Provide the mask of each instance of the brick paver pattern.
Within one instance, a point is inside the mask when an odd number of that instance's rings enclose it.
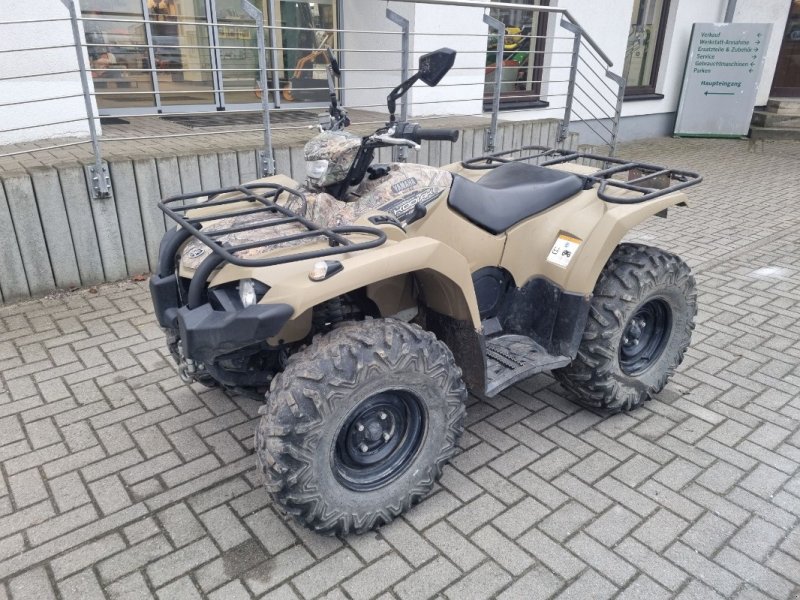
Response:
[[[281,516],[262,488],[251,449],[259,402],[180,382],[153,317],[145,282],[125,282],[0,308],[0,598],[204,598],[232,600],[255,598],[450,598],[699,598],[796,599],[800,591],[800,287],[800,214],[797,210],[800,145],[781,142],[750,146],[747,141],[665,139],[623,146],[620,155],[702,171],[706,183],[691,191],[691,207],[670,209],[669,219],[650,219],[628,237],[680,253],[695,269],[699,290],[698,326],[684,364],[663,393],[634,413],[609,416],[577,408],[548,374],[531,378],[490,401],[471,397],[461,450],[430,497],[399,520],[375,533],[343,539],[319,537]]]

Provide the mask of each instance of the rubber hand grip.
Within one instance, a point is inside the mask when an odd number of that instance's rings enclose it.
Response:
[[[459,139],[460,130],[443,128],[419,128],[414,131],[414,137],[421,141],[439,141],[437,140],[455,142]]]

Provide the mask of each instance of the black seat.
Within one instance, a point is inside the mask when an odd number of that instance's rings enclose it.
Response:
[[[583,180],[574,174],[519,162],[503,163],[476,182],[455,174],[448,202],[454,210],[478,226],[494,234],[502,233],[515,224],[547,209],[571,197],[583,189]]]

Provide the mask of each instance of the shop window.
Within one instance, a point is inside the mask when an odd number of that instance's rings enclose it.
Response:
[[[164,106],[179,106],[181,111],[185,107],[194,106],[200,108],[214,103],[218,97],[220,87],[215,77],[212,53],[213,27],[209,22],[208,9],[204,0],[147,0],[147,11],[155,68],[154,75],[158,87],[160,104]]]
[[[154,88],[151,74],[146,29],[142,19],[142,0],[80,0],[90,72],[93,81],[98,106],[102,109],[117,109],[123,111],[133,108],[153,107],[155,103]]]
[[[656,85],[669,8],[669,0],[634,0],[634,3],[625,58],[624,71],[626,80],[625,99],[656,97]]]
[[[501,109],[530,108],[546,105],[540,98],[547,29],[548,13],[508,8],[492,9],[491,15],[506,24],[501,91]],[[484,95],[484,110],[491,110],[491,106],[495,83],[497,36],[490,35],[488,40]],[[510,0],[515,4],[549,6],[549,0]]]
[[[279,55],[280,66],[281,95],[284,102],[327,102],[329,98],[328,94],[326,68],[328,62],[325,47],[336,48],[336,0],[319,0],[315,2],[282,0],[277,7],[279,13],[275,21],[281,24],[281,51]]]
[[[240,0],[80,0],[88,55],[98,106],[103,114],[158,112],[205,111],[258,105],[260,101],[260,77],[256,33],[252,20],[243,9]],[[263,11],[267,21],[269,6],[275,7],[275,22],[281,26],[277,41],[277,77],[283,102],[327,102],[325,46],[336,46],[337,0],[294,0],[288,1],[248,0]],[[271,49],[266,49],[270,88],[275,84]]]

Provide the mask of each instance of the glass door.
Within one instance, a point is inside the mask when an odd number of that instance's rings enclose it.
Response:
[[[155,76],[160,98],[160,104],[170,112],[202,107],[207,110],[219,104],[215,77],[214,64],[211,46],[213,25],[209,23],[206,0],[147,0],[147,7],[155,66]]]
[[[800,97],[800,0],[793,0],[790,9],[778,59],[771,92],[771,96],[784,97]]]
[[[222,90],[220,107],[227,107],[233,105],[256,105],[259,101],[259,69],[257,35],[253,19],[242,9],[241,0],[216,0],[214,4],[215,30],[217,48],[216,52],[219,69],[220,86]],[[265,30],[265,39],[269,39],[268,30]],[[259,2],[248,1],[257,6]]]
[[[328,62],[325,50],[328,46],[335,49],[337,36],[335,31],[337,20],[335,0],[325,0],[313,2],[306,1],[282,0],[276,7],[277,12],[275,22],[280,28],[278,61],[282,103],[326,103],[328,99],[326,67]]]
[[[95,88],[97,106],[102,112],[133,113],[152,110],[156,105],[156,96],[150,69],[151,63],[147,45],[147,33],[143,18],[141,0],[80,0],[89,63],[87,66]]]
[[[168,113],[253,108],[260,107],[260,76],[255,22],[242,9],[240,0],[80,0],[91,70],[101,114],[164,112]],[[291,1],[248,0],[264,12],[265,22],[269,23],[268,5],[275,5],[274,23],[280,27],[276,37],[276,49],[270,47],[270,29],[265,29],[267,66],[270,88],[274,88],[277,77],[282,104],[327,103],[326,46],[336,47],[337,0]],[[272,70],[272,57],[277,62],[276,71]]]

